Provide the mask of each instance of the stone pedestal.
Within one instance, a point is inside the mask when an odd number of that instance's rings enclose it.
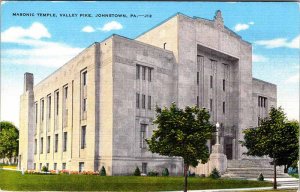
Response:
[[[221,173],[219,174],[224,174],[227,169],[227,157],[223,152],[223,146],[219,144],[216,144],[212,146],[212,153],[210,155],[209,168],[210,172],[215,168]]]

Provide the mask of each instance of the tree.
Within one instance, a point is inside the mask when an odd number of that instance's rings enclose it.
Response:
[[[18,141],[19,136],[19,132],[17,128],[10,122],[5,121],[1,121],[3,122],[0,122],[0,157],[5,158],[6,156],[9,160],[9,162],[11,162],[11,158],[14,157],[16,157],[18,154],[18,145],[19,139]]]
[[[284,172],[287,173],[287,169],[290,167],[297,167],[298,155],[298,149],[299,145],[298,141],[299,129],[299,123],[296,121],[289,121],[287,122],[286,122],[284,127],[281,131],[282,141],[282,145],[285,146],[281,156],[277,158],[277,162],[276,164],[280,166],[284,166]]]
[[[260,126],[253,128],[249,128],[244,131],[244,141],[240,141],[242,145],[246,147],[249,150],[244,154],[252,156],[257,156],[261,157],[267,155],[272,159],[271,165],[272,163],[274,167],[274,182],[273,188],[277,190],[276,166],[286,164],[298,155],[293,153],[298,153],[298,141],[297,132],[294,125],[287,123],[286,117],[281,107],[277,109],[272,107],[269,113],[269,117],[261,120]],[[291,157],[290,160],[286,157]]]
[[[162,155],[171,157],[175,156],[182,157],[184,162],[184,172],[185,180],[184,191],[187,191],[187,172],[190,165],[197,166],[199,162],[204,163],[208,161],[209,156],[209,152],[208,148],[206,144],[208,139],[211,139],[213,127],[209,121],[210,116],[208,111],[205,109],[201,109],[197,107],[191,107],[187,106],[184,110],[177,107],[175,103],[171,104],[170,108],[162,108],[156,107],[156,118],[153,123],[157,125],[157,129],[153,131],[153,134],[151,138],[146,140],[149,146],[150,151]]]

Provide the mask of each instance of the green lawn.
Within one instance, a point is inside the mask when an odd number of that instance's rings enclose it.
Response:
[[[0,189],[5,190],[24,190],[31,191],[36,190],[59,191],[70,191],[74,190],[81,191],[146,191],[182,190],[184,178],[182,177],[147,177],[121,176],[105,177],[89,175],[23,175],[19,172],[0,170]],[[226,180],[224,179],[214,180],[207,178],[192,177],[188,179],[189,185],[189,189],[213,189],[253,187],[259,187],[272,186],[272,183],[242,180]]]

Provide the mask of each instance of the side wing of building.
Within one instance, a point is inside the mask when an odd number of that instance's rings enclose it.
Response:
[[[24,138],[20,144],[21,163],[19,168],[32,169],[40,170],[42,166],[46,166],[51,170],[59,169],[78,170],[98,170],[98,161],[94,160],[102,153],[105,157],[105,152],[99,150],[100,132],[100,127],[112,125],[112,122],[105,124],[100,124],[98,116],[100,113],[104,119],[113,115],[108,111],[112,111],[112,56],[111,52],[112,48],[112,41],[109,39],[102,44],[96,43],[87,48],[74,58],[34,87],[32,82],[31,89],[26,91],[21,97],[20,126],[20,138]],[[105,88],[109,95],[100,101],[100,82],[102,82],[101,87]],[[103,141],[106,148],[107,146],[107,141]],[[30,98],[26,95],[32,95]],[[29,155],[23,155],[29,153]]]
[[[153,170],[161,171],[167,167],[172,175],[179,175],[182,171],[182,162],[180,158],[172,158],[160,156],[156,154],[152,154],[149,150],[147,145],[145,139],[151,137],[152,133],[155,128],[152,122],[155,117],[155,106],[168,106],[175,101],[176,97],[177,66],[175,57],[173,52],[151,45],[146,44],[135,40],[131,40],[118,36],[114,36],[113,41],[113,77],[114,81],[113,86],[113,142],[113,161],[112,165],[114,174],[124,174],[133,173],[135,168],[138,166],[144,174],[148,171]]]
[[[252,84],[252,88],[253,92],[252,96],[253,104],[253,127],[257,127],[259,124],[261,119],[267,117],[271,107],[277,107],[277,86],[274,84],[267,82],[254,78],[253,77]]]

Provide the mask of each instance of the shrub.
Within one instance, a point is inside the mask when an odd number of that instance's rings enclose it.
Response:
[[[43,166],[41,170],[43,172],[48,172],[48,168],[45,166]]]
[[[103,165],[100,171],[100,176],[106,176],[106,171],[104,166]]]
[[[165,168],[164,170],[163,168],[162,175],[163,176],[169,176],[169,172],[167,168]]]
[[[134,172],[134,176],[141,176],[141,173],[139,168],[137,166]]]
[[[199,176],[203,178],[207,177],[204,175],[206,174],[200,174]]]
[[[191,173],[189,172],[188,176],[191,177],[195,177],[197,175],[195,173]]]
[[[149,171],[147,175],[150,176],[158,176],[159,173],[155,171],[150,171],[150,173]]]
[[[264,181],[264,177],[262,173],[260,173],[257,179],[259,181]]]
[[[221,177],[220,172],[215,168],[214,168],[211,173],[209,177],[213,179],[217,179]]]

